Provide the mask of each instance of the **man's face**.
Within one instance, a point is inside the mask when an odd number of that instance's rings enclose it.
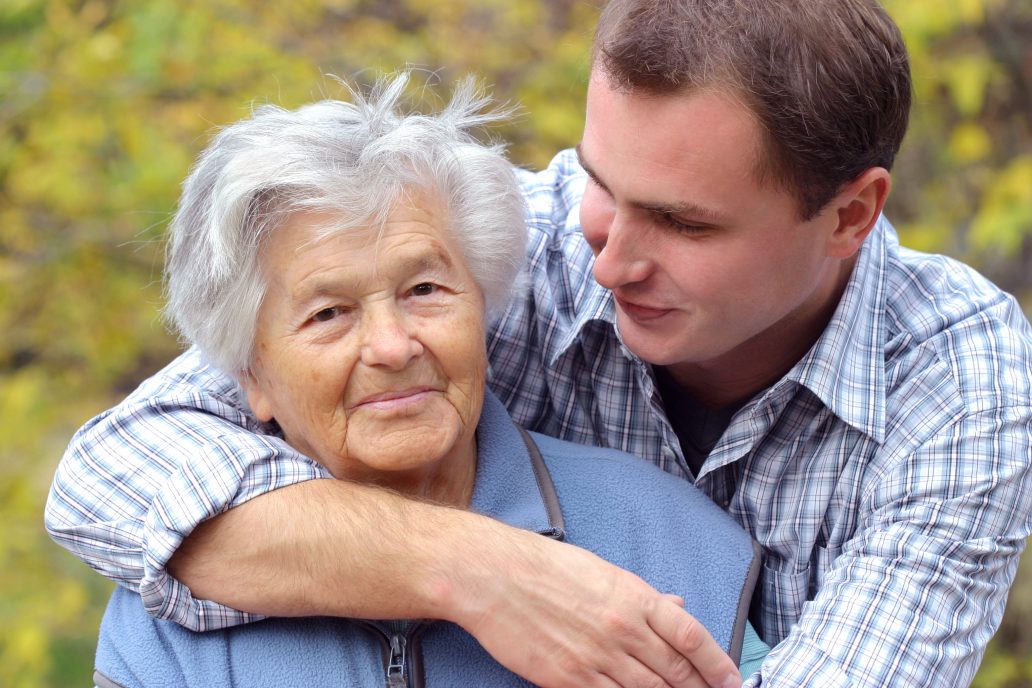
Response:
[[[619,91],[596,72],[589,85],[585,131],[578,152],[590,176],[581,207],[582,230],[595,255],[594,278],[614,292],[619,330],[627,346],[646,361],[669,367],[674,375],[707,369],[707,378],[744,375],[765,376],[776,368],[782,372],[810,346],[823,328],[841,286],[840,262],[827,256],[827,241],[837,224],[834,211],[801,222],[793,195],[757,178],[756,161],[762,152],[759,125],[744,105],[726,94],[708,90],[660,96]]]

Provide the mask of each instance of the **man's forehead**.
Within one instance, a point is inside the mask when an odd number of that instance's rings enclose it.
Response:
[[[662,93],[615,88],[602,77],[594,77],[588,94],[584,135],[577,149],[581,164],[602,178],[615,175],[622,163],[614,158],[633,156],[635,160],[649,159],[664,167],[694,166],[701,169],[728,170],[733,162],[738,169],[730,183],[754,183],[766,187],[771,160],[770,144],[758,118],[742,94],[722,88],[706,86]]]

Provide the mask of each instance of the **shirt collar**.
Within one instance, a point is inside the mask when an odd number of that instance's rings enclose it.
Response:
[[[616,332],[616,318],[615,305],[612,292],[598,284],[593,277],[591,270],[594,260],[589,247],[578,230],[577,236],[568,237],[562,249],[568,265],[584,266],[584,273],[576,276],[571,275],[571,282],[578,277],[580,282],[574,292],[570,325],[546,354],[550,366],[554,366],[559,358],[583,335],[592,322],[602,323],[607,331]]]
[[[794,381],[810,390],[840,419],[878,442],[884,441],[886,421],[886,388],[884,358],[885,339],[886,268],[890,243],[896,234],[890,223],[882,216],[860,249],[859,257],[837,308],[825,330],[811,349],[781,381]]]

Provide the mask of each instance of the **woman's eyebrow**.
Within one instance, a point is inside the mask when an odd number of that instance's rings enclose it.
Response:
[[[411,275],[428,272],[440,272],[452,270],[455,262],[444,248],[435,242],[430,248],[403,256],[392,268],[396,274]],[[339,276],[318,276],[303,282],[296,288],[291,296],[291,301],[300,305],[319,298],[338,296],[347,292],[351,286],[347,279]]]
[[[446,250],[435,241],[428,250],[423,250],[403,258],[399,264],[400,271],[410,273],[441,270],[454,268],[454,262]]]

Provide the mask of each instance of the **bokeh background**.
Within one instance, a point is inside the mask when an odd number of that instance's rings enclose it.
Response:
[[[271,102],[290,107],[342,92],[327,73],[367,80],[404,65],[422,66],[431,89],[417,89],[413,97],[433,102],[464,74],[478,73],[502,101],[521,103],[525,114],[493,134],[510,142],[512,157],[522,165],[542,167],[556,150],[576,143],[580,135],[590,35],[601,0],[1,0],[0,22],[0,685],[15,688],[88,685],[96,628],[110,585],[50,542],[40,525],[49,481],[71,433],[92,415],[113,404],[179,350],[160,322],[161,240],[185,172],[216,127],[246,116],[255,104]],[[896,185],[888,211],[907,244],[960,257],[986,272],[1032,311],[1032,1],[1023,0],[886,0],[909,42],[917,86],[913,123],[895,172]],[[1032,555],[1026,557],[1000,632],[991,644],[976,685],[1032,688]]]

